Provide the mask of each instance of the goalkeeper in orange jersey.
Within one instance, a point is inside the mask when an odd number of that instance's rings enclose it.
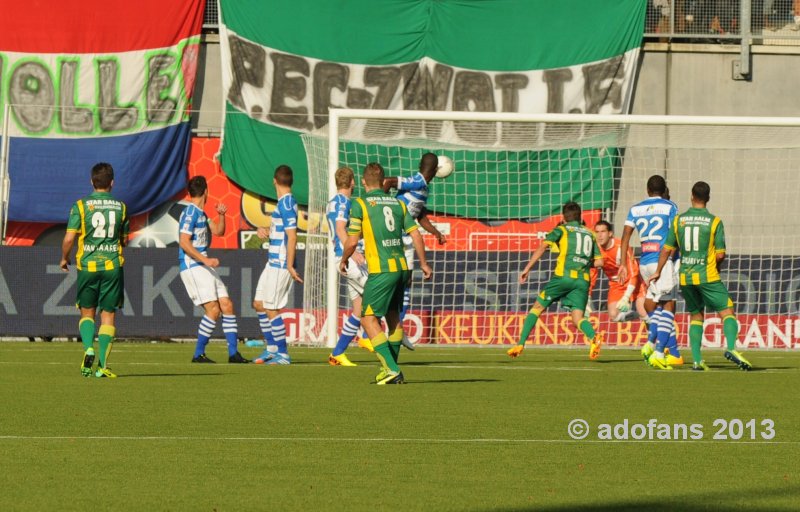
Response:
[[[628,267],[627,280],[621,282],[618,275],[621,258],[620,252],[621,240],[613,236],[613,229],[611,224],[604,220],[599,220],[594,227],[595,237],[603,259],[602,269],[609,281],[609,288],[607,298],[607,310],[612,321],[620,322],[628,318],[634,304],[634,310],[642,321],[647,322],[648,318],[644,305],[646,290],[646,284],[640,279],[638,264],[630,248],[628,249],[627,262]],[[591,279],[589,291],[590,296],[598,277],[598,268],[591,268],[590,273]]]

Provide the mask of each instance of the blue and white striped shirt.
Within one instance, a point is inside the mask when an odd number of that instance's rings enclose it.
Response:
[[[423,175],[419,172],[411,178],[398,177],[398,191],[397,198],[404,202],[410,215],[415,219],[418,219],[426,205],[429,193],[427,183]]]
[[[631,207],[624,225],[637,229],[640,239],[642,252],[640,260],[641,265],[657,263],[668,233],[678,212],[676,204],[669,200],[658,197],[650,197]]]
[[[210,241],[210,235],[208,221],[207,217],[203,210],[198,207],[194,204],[189,204],[182,212],[179,221],[179,239],[181,233],[189,234],[193,246],[203,255],[207,257],[207,251]],[[203,265],[203,263],[197,261],[190,256],[181,248],[179,248],[179,259],[181,271],[194,267]]]
[[[288,238],[286,234],[286,230],[296,230],[298,219],[298,204],[290,192],[279,198],[277,205],[271,216],[271,222],[269,236],[268,265],[275,268],[287,269],[287,250]]]
[[[349,222],[351,200],[343,194],[339,193],[328,202],[326,210],[326,216],[328,223],[334,246],[335,256],[340,258],[343,254],[343,241],[340,240],[336,232],[336,225],[337,221],[342,221]]]

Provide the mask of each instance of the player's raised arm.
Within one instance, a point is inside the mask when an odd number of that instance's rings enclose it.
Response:
[[[216,236],[220,236],[224,235],[225,231],[225,215],[227,211],[227,206],[223,203],[218,203],[215,209],[218,214],[217,220],[215,221],[210,218],[208,220],[209,227],[212,235]]]
[[[427,262],[425,252],[424,242],[418,228],[409,233],[411,237],[418,260],[420,264],[420,268],[423,273],[424,279],[430,279],[432,275],[432,270]]]
[[[531,258],[521,273],[520,272],[519,281],[521,284],[526,282],[528,278],[530,272],[533,267],[543,255],[547,248],[547,243],[543,242],[534,252]]]
[[[630,241],[634,228],[626,222],[623,232],[620,249],[620,261],[618,275],[619,282],[626,282],[629,276],[628,265],[628,261]]]
[[[431,221],[428,216],[427,208],[423,208],[421,214],[417,220],[422,227],[428,232],[434,235],[440,245],[446,244],[447,240],[445,235],[441,233]]]
[[[399,181],[398,177],[385,177],[382,183],[382,190],[387,194],[392,188],[399,189]]]

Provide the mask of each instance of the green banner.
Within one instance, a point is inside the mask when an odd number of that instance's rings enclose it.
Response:
[[[510,112],[535,113],[625,113],[629,107],[647,3],[641,0],[558,0],[510,0],[480,1],[394,0],[303,1],[279,3],[250,0],[220,0],[223,85],[227,104],[220,161],[225,172],[245,189],[273,198],[272,171],[285,162],[295,170],[295,195],[302,205],[308,200],[306,157],[300,134],[326,132],[328,108],[349,108]],[[567,159],[556,177],[535,155],[519,172],[539,173],[548,180],[589,178],[589,168],[574,168],[575,162],[586,162],[587,158]],[[475,158],[471,161],[484,162],[487,174],[499,171],[507,163]],[[430,197],[431,208],[436,208],[443,185]],[[347,134],[350,140],[370,140],[364,133]],[[443,143],[466,145],[472,141],[438,140]],[[416,162],[402,170],[405,175],[416,169]]]

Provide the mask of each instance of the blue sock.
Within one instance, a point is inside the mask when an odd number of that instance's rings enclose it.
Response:
[[[659,316],[658,323],[656,350],[658,352],[663,352],[669,341],[673,329],[674,315],[672,312],[666,310],[662,310]]]
[[[281,316],[279,315],[270,321],[271,325],[272,336],[274,340],[274,343],[277,347],[277,352],[283,354],[288,354],[285,325]]]
[[[334,349],[331,355],[338,356],[345,352],[346,349],[357,333],[361,324],[359,318],[352,313],[346,320],[342,328],[342,332]]]
[[[667,342],[667,347],[669,350],[671,355],[677,358],[681,357],[678,345],[677,339],[677,335],[675,327],[674,322],[673,323],[668,343]]]
[[[198,330],[198,336],[194,358],[198,357],[203,354],[216,325],[216,322],[207,316],[204,315],[201,319]]]
[[[407,313],[410,307],[410,301],[411,303],[410,294],[410,288],[405,288],[404,291],[402,308],[400,314],[400,323],[402,324]]]
[[[266,313],[258,313],[259,324],[265,341],[265,345],[268,350],[270,347],[275,348],[275,342],[272,333],[271,327],[271,323]]]
[[[236,318],[234,315],[226,315],[222,314],[222,323],[223,331],[225,335],[227,343],[229,356],[234,356],[237,352],[237,346],[238,328]]]
[[[657,307],[654,311],[647,314],[650,320],[649,325],[648,338],[648,342],[655,343],[657,338],[658,324],[662,307]]]

